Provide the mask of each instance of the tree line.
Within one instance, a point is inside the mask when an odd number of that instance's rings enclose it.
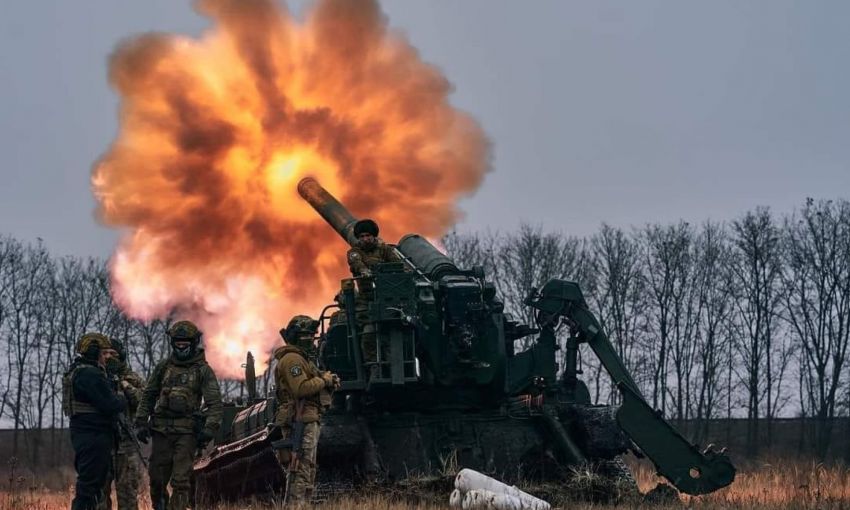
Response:
[[[821,459],[827,455],[837,418],[850,414],[850,374],[847,369],[850,340],[850,202],[809,200],[788,214],[778,215],[765,208],[756,208],[727,223],[708,221],[699,225],[680,222],[623,229],[604,224],[592,237],[575,237],[527,225],[508,233],[452,233],[442,240],[448,253],[464,266],[483,266],[513,316],[533,325],[533,316],[522,303],[532,287],[538,287],[551,277],[576,281],[648,401],[670,419],[688,425],[693,440],[705,443],[713,420],[720,418],[745,418],[747,454],[757,456],[761,447],[774,445],[774,427],[777,417],[807,417],[804,440]],[[590,350],[583,350],[582,369],[594,401],[616,405],[619,394]]]
[[[626,229],[603,224],[593,236],[577,237],[524,224],[513,232],[450,233],[442,241],[447,252],[463,267],[483,266],[514,318],[533,325],[534,318],[522,303],[531,289],[554,277],[580,282],[589,305],[649,402],[671,420],[690,424],[691,438],[704,442],[714,419],[735,417],[746,419],[747,449],[752,456],[773,443],[774,421],[781,416],[810,417],[807,439],[818,456],[826,456],[837,418],[850,415],[850,376],[846,367],[850,342],[850,202],[807,200],[801,207],[783,216],[759,207],[729,222],[653,224]],[[60,429],[67,424],[61,410],[61,377],[73,358],[75,342],[84,331],[97,330],[124,341],[132,367],[146,376],[169,351],[165,333],[174,317],[145,322],[129,319],[111,301],[107,263],[101,259],[52,256],[42,242],[28,243],[0,235],[0,422],[17,430]],[[582,352],[583,377],[595,402],[616,404],[618,396],[603,368],[587,349]],[[223,381],[223,391],[236,396],[243,389],[238,381]],[[31,457],[38,460],[42,444],[25,445]]]
[[[12,454],[36,467],[42,459],[42,449],[58,443],[54,433],[46,445],[43,435],[17,433],[26,430],[48,429],[55,431],[68,425],[61,408],[62,377],[75,356],[75,344],[82,334],[88,331],[98,331],[123,341],[128,353],[128,360],[133,369],[147,377],[157,362],[170,353],[166,332],[175,318],[171,316],[147,322],[130,319],[117,308],[111,298],[108,265],[102,258],[53,257],[40,239],[37,243],[26,243],[8,236],[0,236],[0,378],[0,425],[14,429]],[[222,380],[222,389],[225,394],[238,395],[242,388],[240,381]],[[29,444],[18,444],[25,438]]]

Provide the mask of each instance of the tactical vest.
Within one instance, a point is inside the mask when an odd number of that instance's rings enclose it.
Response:
[[[85,413],[95,413],[99,412],[92,404],[80,401],[75,398],[73,388],[73,381],[78,371],[87,366],[85,364],[74,362],[68,371],[63,375],[62,384],[62,406],[63,414],[69,418],[73,416]]]
[[[200,411],[202,390],[201,371],[203,364],[193,364],[189,366],[180,366],[169,363],[161,378],[160,393],[156,401],[153,413],[155,417],[160,416],[176,418],[191,418],[193,414]]]

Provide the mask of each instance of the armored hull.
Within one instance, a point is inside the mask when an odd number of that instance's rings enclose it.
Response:
[[[648,405],[587,304],[577,283],[554,279],[531,291],[525,302],[536,322],[532,326],[513,321],[481,268],[463,270],[421,236],[409,233],[395,247],[394,261],[376,264],[361,274],[342,280],[337,298],[322,311],[316,336],[317,365],[340,376],[341,384],[324,416],[318,454],[320,479],[350,487],[381,480],[391,481],[406,477],[450,473],[457,468],[471,468],[511,482],[521,479],[563,480],[569,466],[607,464],[631,447],[654,462],[658,472],[684,493],[705,494],[732,483],[736,470],[723,452],[699,451]],[[200,498],[227,499],[280,492],[284,474],[275,457],[274,447],[292,448],[291,442],[274,443],[282,432],[272,425],[276,402],[271,398],[253,402],[228,423],[214,450],[195,465]],[[344,240],[356,246],[354,216],[312,178],[299,182],[299,192]],[[611,377],[621,396],[621,407],[592,406],[586,386],[579,378],[578,351],[587,345]],[[252,361],[249,357],[249,395],[255,396]]]
[[[574,405],[561,406],[557,416],[550,416],[547,408],[527,399],[517,399],[495,409],[471,411],[351,413],[341,409],[330,410],[324,417],[318,452],[320,481],[324,486],[353,488],[377,480],[390,483],[409,477],[430,477],[451,474],[463,466],[489,473],[513,484],[520,480],[563,481],[567,467],[575,465],[575,460],[559,446],[558,430],[551,423],[558,422],[577,447],[597,460],[612,459],[627,450],[629,441],[616,424],[614,408],[606,406]],[[281,437],[278,428],[259,424],[256,430],[243,429],[244,437],[220,444],[195,465],[198,498],[232,500],[253,496],[280,497],[285,481],[285,474],[276,457],[273,443]],[[254,405],[258,408],[269,405],[263,402]],[[242,413],[243,417],[252,415],[249,410]]]

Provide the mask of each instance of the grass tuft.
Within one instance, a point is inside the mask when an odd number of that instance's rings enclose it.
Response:
[[[562,485],[552,484],[520,487],[549,501],[558,507],[583,510],[651,508],[661,510],[688,508],[710,510],[755,510],[759,509],[780,510],[850,510],[850,470],[842,465],[829,466],[815,462],[778,460],[770,462],[750,463],[742,468],[733,484],[710,495],[698,497],[668,495],[656,499],[616,498],[577,501],[575,495],[582,490],[591,492],[611,489],[599,475],[591,470],[577,471],[573,480]],[[393,510],[447,510],[450,488],[449,477],[437,477],[428,480],[420,479],[409,483],[413,485],[424,485],[429,490],[417,491],[401,483],[398,490],[379,493],[373,490],[364,490],[361,494],[332,500],[309,508],[364,510],[378,508]],[[31,479],[11,468],[0,492],[0,510],[57,510],[69,508],[72,490],[51,490],[38,479]],[[632,464],[631,468],[642,493],[647,493],[659,483],[663,483],[648,464]],[[247,501],[232,505],[219,505],[213,510],[281,510],[280,504]],[[152,510],[149,503],[144,496],[140,501],[140,510]]]

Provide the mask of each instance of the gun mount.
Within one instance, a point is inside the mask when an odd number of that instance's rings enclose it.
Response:
[[[554,279],[524,300],[535,316],[535,325],[520,324],[507,315],[494,287],[481,269],[463,270],[423,237],[408,233],[395,247],[404,262],[377,264],[369,278],[344,278],[336,302],[325,307],[320,318],[318,365],[341,376],[342,384],[324,418],[319,448],[320,479],[350,481],[399,478],[411,473],[434,474],[445,468],[446,459],[476,470],[551,480],[563,479],[565,467],[583,464],[595,465],[604,475],[635,483],[618,456],[631,449],[653,460],[658,471],[683,493],[706,494],[732,483],[736,470],[723,452],[699,451],[649,406],[588,306],[577,283]],[[237,413],[230,433],[195,469],[200,479],[235,497],[256,493],[259,484],[272,491],[281,488],[280,466],[257,469],[256,474],[244,473],[245,462],[272,463],[272,445],[279,435],[271,424],[276,401],[270,396]],[[357,219],[315,180],[309,177],[298,184],[298,191],[344,240],[354,246],[353,227]],[[590,348],[613,379],[622,397],[620,406],[592,405],[587,387],[579,378],[578,353],[583,343]],[[365,361],[362,339],[367,326],[374,335],[377,351],[376,361]],[[370,292],[358,294],[356,287],[366,282]]]

